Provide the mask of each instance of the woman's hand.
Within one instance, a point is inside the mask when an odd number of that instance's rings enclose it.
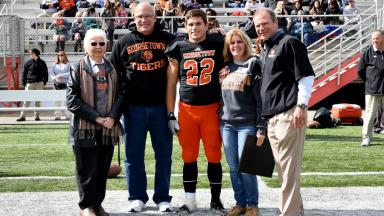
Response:
[[[256,146],[261,147],[264,141],[265,137],[266,136],[258,133],[256,135],[257,139]]]
[[[103,124],[106,120],[106,118],[101,117],[97,117],[96,120],[97,123],[101,125],[103,125]]]
[[[114,119],[111,117],[106,117],[104,123],[102,125],[107,128],[110,129],[114,126]]]

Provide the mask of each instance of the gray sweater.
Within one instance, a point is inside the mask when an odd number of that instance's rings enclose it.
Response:
[[[266,126],[266,122],[260,118],[261,112],[260,83],[261,70],[259,62],[256,58],[252,58],[241,65],[236,64],[233,62],[229,62],[220,72],[221,95],[222,93],[221,101],[220,118],[223,122],[231,124],[256,124],[259,132],[264,132]]]

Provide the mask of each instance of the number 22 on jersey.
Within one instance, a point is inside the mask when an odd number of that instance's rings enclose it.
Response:
[[[210,83],[212,78],[211,77],[214,67],[214,60],[211,58],[205,58],[200,61],[200,66],[197,61],[193,59],[188,60],[184,62],[184,68],[189,71],[186,72],[187,77],[186,81],[188,85],[195,86],[205,85]],[[198,65],[202,69],[199,75]]]

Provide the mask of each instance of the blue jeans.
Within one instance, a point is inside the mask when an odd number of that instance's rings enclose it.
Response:
[[[153,201],[157,204],[161,202],[170,202],[172,198],[169,194],[172,158],[172,136],[168,128],[167,121],[167,114],[165,106],[128,106],[124,114],[124,128],[126,133],[125,138],[125,155],[126,177],[129,195],[128,200],[142,200],[145,204],[148,200],[148,196],[146,191],[147,187],[147,182],[144,159],[147,133],[149,131],[151,137],[152,147],[154,151],[156,163],[155,168],[155,180]]]
[[[259,194],[258,189],[257,178],[256,176],[238,172],[239,163],[244,146],[247,135],[256,135],[256,127],[254,124],[240,125],[233,125],[222,122],[220,128],[223,141],[226,158],[229,166],[230,172],[230,176],[236,202],[236,204],[242,207],[249,206],[258,206],[258,198]]]

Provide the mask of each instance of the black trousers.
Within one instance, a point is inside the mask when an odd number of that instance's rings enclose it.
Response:
[[[101,142],[97,142],[97,146],[89,148],[74,146],[73,150],[75,157],[75,165],[76,181],[80,199],[79,203],[79,207],[82,209],[95,207],[99,207],[105,198],[107,178],[108,178],[108,173],[111,162],[113,156],[114,146],[110,145],[102,145]],[[97,140],[102,140],[98,138]]]

